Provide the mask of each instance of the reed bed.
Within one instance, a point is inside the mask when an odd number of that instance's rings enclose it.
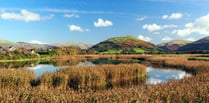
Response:
[[[123,64],[112,66],[114,65],[104,65],[97,67],[78,67],[80,68],[72,67],[68,68],[58,71],[54,73],[47,73],[41,76],[40,80],[40,84],[36,86],[30,86],[28,82],[33,79],[29,79],[25,82],[22,82],[27,84],[22,87],[18,87],[14,85],[9,85],[10,88],[0,88],[0,102],[42,102],[40,103],[48,102],[105,102],[120,102],[147,103],[162,103],[169,102],[173,103],[177,102],[184,103],[208,103],[209,99],[209,62],[203,61],[188,61],[185,55],[165,55],[161,56],[154,56],[148,60],[154,64],[160,64],[164,66],[177,67],[181,69],[189,71],[196,75],[177,81],[170,81],[167,83],[155,85],[146,85],[140,88],[135,86],[127,88],[122,88],[115,86],[111,89],[99,90],[96,91],[92,90],[86,91],[82,91],[82,88],[86,87],[100,87],[104,85],[108,80],[113,82],[118,81],[123,76],[122,80],[129,80],[136,77],[132,76],[136,74],[137,66],[141,67],[141,65],[135,64],[133,65]],[[68,89],[70,81],[77,81],[78,85],[75,87],[78,87],[78,90]],[[14,76],[12,74],[16,74],[9,71],[1,70],[0,75],[4,75],[7,79],[7,73],[11,74],[10,76]],[[20,71],[18,71],[21,76],[16,78],[27,77],[27,74],[33,74],[31,73],[26,73],[24,69]],[[143,65],[142,67],[142,75],[143,73]],[[126,72],[128,74],[122,74]],[[138,73],[140,74],[140,70]],[[75,82],[72,84],[76,84]],[[122,71],[119,73],[117,72]],[[108,75],[111,74],[112,76]]]
[[[1,88],[5,88],[16,87],[14,88],[29,87],[30,85],[30,80],[31,82],[34,78],[35,80],[35,76],[34,72],[28,70],[22,69],[0,69],[0,86]]]
[[[60,70],[54,73],[47,73],[43,75],[39,78],[41,82],[41,84],[44,88],[48,87],[49,88],[53,86],[53,87],[65,89],[68,88],[72,88],[77,90],[79,89],[83,89],[87,90],[90,89],[94,90],[101,89],[107,89],[111,88],[128,86],[135,85],[143,84],[145,83],[146,73],[146,67],[139,64],[120,64],[118,65],[104,65],[89,67],[71,67]]]

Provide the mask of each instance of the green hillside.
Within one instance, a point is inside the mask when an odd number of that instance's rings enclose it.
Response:
[[[117,53],[120,54],[118,53],[127,54],[133,54],[144,53],[157,52],[161,50],[153,44],[151,43],[140,40],[132,36],[128,36],[130,35],[127,36],[111,38],[101,42],[100,43],[95,45],[89,50],[93,50],[100,53],[104,53],[113,54]]]

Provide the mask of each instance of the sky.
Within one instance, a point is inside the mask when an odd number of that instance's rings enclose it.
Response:
[[[77,42],[82,42],[92,44],[96,44],[109,38],[130,35],[143,40],[157,44],[175,39],[182,39],[195,41],[204,37],[209,36],[209,0],[0,0],[0,38],[14,42],[18,42],[20,41],[34,43],[47,43],[66,42],[70,41]]]

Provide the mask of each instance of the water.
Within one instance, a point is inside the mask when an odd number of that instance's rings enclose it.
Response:
[[[70,65],[71,66],[77,66],[75,67],[84,66],[94,66],[104,64],[115,64],[124,63],[125,61],[121,61],[104,59],[99,58],[101,59],[93,60],[86,60],[78,61],[75,63],[70,62],[70,64],[61,62],[61,65],[53,64],[52,62],[52,64],[44,62],[46,64],[38,64],[34,66],[28,66],[27,68],[34,71],[37,77],[41,76],[43,73],[50,72],[55,72],[55,71],[63,68]],[[170,80],[178,80],[182,79],[186,77],[190,77],[192,75],[183,71],[179,70],[163,69],[156,68],[156,67],[149,66],[146,68],[146,72],[150,75],[146,78],[146,84],[153,84],[164,83]],[[131,61],[127,61],[125,62],[129,63]]]
[[[146,70],[149,74],[150,76],[146,78],[146,83],[149,84],[153,84],[164,83],[170,80],[178,80],[182,79],[186,77],[190,77],[191,75],[191,74],[184,72],[186,71],[174,70],[164,70],[156,68],[151,67],[147,67]]]

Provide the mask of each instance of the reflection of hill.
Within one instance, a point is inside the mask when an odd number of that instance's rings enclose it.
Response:
[[[127,60],[129,59],[125,60],[116,59],[106,58],[100,58],[98,59],[81,59],[83,60],[75,59],[53,59],[49,60],[33,61],[17,62],[10,62],[4,63],[0,63],[0,68],[7,68],[5,69],[13,68],[17,68],[15,69],[22,68],[33,67],[39,64],[51,64],[51,65],[60,67],[65,66],[75,66],[79,65],[88,66],[98,65],[107,64],[122,64],[120,63],[127,64],[132,63],[136,63],[139,61],[133,60]]]
[[[136,63],[139,61],[128,59],[124,60],[120,59],[116,59],[106,58],[98,58],[100,59],[96,59],[92,61],[93,63],[97,65],[108,64],[122,64],[120,63],[127,64],[132,63]]]
[[[66,60],[62,59],[53,59],[51,60],[46,61],[42,61],[38,64],[51,64],[55,66],[74,66],[76,65],[81,61],[83,60],[75,59],[66,59],[68,60],[64,59]]]
[[[29,61],[25,62],[12,62],[0,63],[0,68],[5,68],[7,69],[14,68],[12,69],[16,68],[14,69],[22,68],[26,68],[33,65],[36,65],[40,62],[36,61]]]

